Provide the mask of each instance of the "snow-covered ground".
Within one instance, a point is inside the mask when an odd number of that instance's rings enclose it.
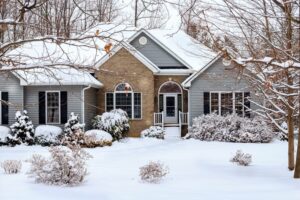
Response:
[[[75,200],[79,199],[100,200],[110,199],[115,200],[147,200],[169,199],[208,200],[255,200],[264,199],[281,200],[285,199],[292,200],[300,200],[300,180],[294,180],[291,173],[287,169],[287,143],[277,141],[270,144],[246,144],[211,142],[202,142],[194,140],[183,140],[175,139],[166,141],[154,139],[130,139],[115,143],[110,147],[87,149],[95,157],[87,162],[90,174],[82,185],[75,187],[50,186],[36,183],[25,174],[28,169],[28,163],[23,163],[23,168],[20,174],[12,175],[6,175],[1,168],[0,177],[0,200],[27,199],[38,199]],[[139,167],[151,160],[159,160],[169,166],[170,172],[164,181],[159,184],[147,184],[139,181]],[[25,160],[35,153],[48,154],[47,147],[33,147],[19,146],[14,148],[0,147],[0,162],[7,159],[16,159]],[[232,164],[228,161],[238,149],[242,149],[246,153],[251,153],[253,157],[253,164],[248,167],[243,167]]]

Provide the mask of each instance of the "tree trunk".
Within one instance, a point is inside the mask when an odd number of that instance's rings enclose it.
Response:
[[[300,115],[299,113],[298,124],[298,140],[297,151],[296,160],[296,164],[294,174],[294,178],[300,178],[300,141],[299,143],[300,135]],[[300,97],[299,99],[299,104],[300,102]]]
[[[138,0],[135,0],[135,15],[134,22],[134,26],[137,27],[138,15]]]
[[[288,118],[288,169],[290,170],[294,170],[295,165],[294,160],[294,135],[293,120],[292,115],[289,115]]]

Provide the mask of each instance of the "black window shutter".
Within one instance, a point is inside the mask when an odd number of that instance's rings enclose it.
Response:
[[[203,103],[204,107],[204,114],[209,114],[210,112],[210,93],[208,92],[204,92],[204,97],[203,101],[204,105]]]
[[[178,111],[183,111],[182,108],[182,95],[181,94],[177,94],[177,102],[178,106],[177,104],[178,108]]]
[[[67,123],[68,117],[68,102],[67,91],[61,91],[61,96],[60,94],[61,102],[61,124]]]
[[[2,113],[1,117],[2,121],[2,124],[8,124],[9,122],[9,111],[8,107],[9,109],[8,100],[9,100],[8,97],[8,92],[3,92],[1,93],[2,101],[2,105],[1,103],[2,107],[1,105]]]
[[[45,110],[46,106],[45,103],[46,105],[45,97],[46,99],[45,94],[45,92],[39,92],[39,124],[45,124],[46,122],[46,117],[45,113],[46,115]]]
[[[163,94],[159,94],[159,112],[162,112],[164,108],[164,95]]]
[[[250,111],[247,110],[250,109],[250,99],[249,101],[250,96],[250,92],[245,92],[244,95],[244,109],[245,115],[246,117],[250,117]]]

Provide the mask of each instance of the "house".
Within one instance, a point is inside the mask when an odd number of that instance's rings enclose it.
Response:
[[[182,31],[175,32],[163,30],[142,30],[138,31],[134,34],[126,41],[112,49],[111,54],[105,55],[99,62],[97,66],[99,70],[96,74],[97,79],[103,83],[103,87],[98,92],[98,106],[101,112],[108,111],[115,108],[121,108],[126,111],[131,119],[131,125],[130,136],[138,136],[141,131],[152,125],[179,127],[179,134],[183,135],[187,132],[187,128],[191,123],[194,117],[216,111],[220,114],[231,112],[236,112],[240,115],[245,116],[249,115],[244,106],[250,107],[249,102],[247,98],[250,94],[250,90],[248,85],[245,80],[238,80],[238,72],[230,69],[223,64],[221,56],[211,51],[203,45],[194,40]]]
[[[113,109],[120,108],[126,111],[130,119],[130,136],[138,137],[141,131],[152,125],[178,127],[180,135],[184,135],[193,118],[200,115],[215,112],[222,114],[229,112],[235,112],[243,116],[249,116],[243,105],[250,106],[247,97],[251,95],[247,81],[238,79],[238,73],[223,64],[221,56],[196,41],[182,31],[164,30],[134,30],[130,29],[122,41],[114,44],[109,54],[99,54],[79,53],[86,56],[85,62],[91,57],[98,57],[95,74],[94,76],[87,71],[82,71],[61,66],[57,69],[39,69],[43,72],[34,69],[26,71],[16,71],[7,75],[2,75],[0,84],[3,100],[8,99],[9,105],[2,103],[1,120],[2,124],[11,124],[14,120],[15,110],[26,109],[34,124],[50,124],[61,126],[65,123],[70,112],[74,112],[80,116],[82,122],[86,124],[87,129],[91,128],[91,121],[94,116]],[[48,73],[56,74],[59,78],[52,78]],[[105,30],[104,26],[100,26],[100,30]],[[70,51],[71,56],[74,51]]]

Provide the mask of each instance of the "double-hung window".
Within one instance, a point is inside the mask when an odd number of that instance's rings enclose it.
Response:
[[[59,124],[60,122],[60,92],[53,91],[47,91],[46,94],[46,114],[47,124]]]
[[[142,118],[141,109],[142,111],[141,104],[141,93],[139,93],[133,92],[132,87],[127,83],[121,83],[116,86],[116,87],[114,92],[112,92],[106,93],[106,111],[109,111],[115,109],[121,109],[127,112],[129,118],[132,119],[140,119]]]

